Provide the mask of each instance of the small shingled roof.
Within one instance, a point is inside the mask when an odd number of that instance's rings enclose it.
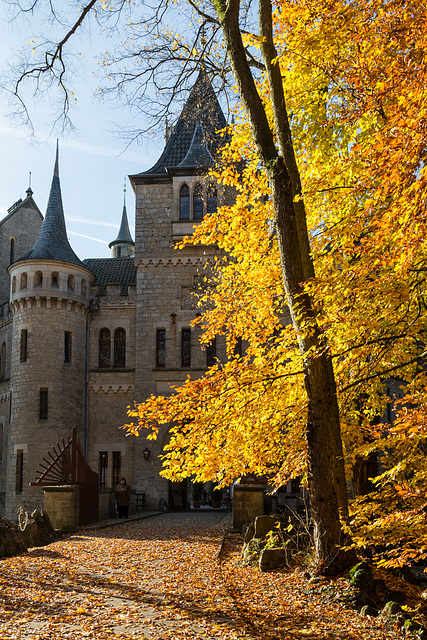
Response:
[[[59,175],[59,152],[57,147],[54,171],[46,213],[38,239],[31,249],[15,262],[32,259],[49,260],[59,260],[83,266],[83,264],[70,246],[67,235],[63,209]]]
[[[131,235],[129,227],[126,206],[124,203],[123,209],[121,223],[118,234],[115,240],[109,243],[110,249],[114,245],[121,243],[125,244],[129,244],[133,246],[136,245]]]
[[[226,127],[226,120],[206,72],[202,70],[199,75],[186,103],[161,156],[154,166],[148,170],[136,175],[163,175],[167,174],[167,168],[178,167],[184,159],[189,151],[196,127],[199,123],[202,125],[210,155],[214,158],[225,141],[217,132]],[[202,166],[200,159],[192,166]]]
[[[90,258],[83,261],[84,266],[94,273],[96,277],[95,286],[98,285],[100,289],[99,293],[102,295],[106,294],[106,284],[121,285],[121,293],[126,296],[129,285],[136,285],[136,268],[134,258],[125,257],[127,258]]]

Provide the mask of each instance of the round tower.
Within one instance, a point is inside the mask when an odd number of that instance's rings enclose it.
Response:
[[[42,507],[43,493],[40,487],[31,487],[38,465],[51,447],[71,434],[72,427],[76,426],[82,443],[85,435],[86,363],[86,350],[87,322],[90,304],[90,286],[95,277],[81,262],[69,244],[66,231],[59,177],[57,150],[54,172],[46,214],[39,237],[33,247],[9,267],[11,287],[10,298],[13,320],[11,364],[10,433],[8,441],[8,462],[6,496],[6,517],[15,519],[18,508],[22,506],[27,510]]]

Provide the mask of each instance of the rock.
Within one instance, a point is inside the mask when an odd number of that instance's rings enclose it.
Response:
[[[262,549],[259,560],[259,567],[261,571],[269,571],[277,569],[285,566],[286,562],[286,555],[284,549],[280,548],[273,548],[269,549]]]
[[[379,615],[379,611],[375,607],[368,605],[366,605],[361,608],[360,613],[361,616],[369,616],[376,617]]]
[[[0,557],[8,557],[18,555],[27,551],[27,548],[22,535],[18,527],[3,517],[0,521]]]
[[[371,566],[366,562],[360,562],[351,569],[349,573],[349,579],[352,586],[363,590],[369,592],[372,587],[373,583],[373,574]]]
[[[385,604],[382,611],[382,614],[388,618],[399,614],[403,611],[401,607],[398,603],[393,601],[390,601]]]
[[[265,538],[270,531],[274,531],[277,532],[277,523],[280,523],[280,516],[256,516],[254,523],[254,538]]]
[[[254,536],[255,530],[254,524],[252,521],[247,527],[245,532],[244,533],[244,543],[248,543]]]
[[[263,544],[261,540],[256,538],[252,538],[248,543],[244,544],[242,551],[243,562],[252,563],[258,560],[260,554],[263,548]]]

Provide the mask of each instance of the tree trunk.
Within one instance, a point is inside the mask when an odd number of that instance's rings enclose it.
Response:
[[[214,0],[223,31],[232,70],[248,117],[257,151],[271,185],[272,201],[280,253],[282,276],[293,323],[298,337],[300,350],[304,360],[304,373],[308,402],[308,414],[306,431],[310,502],[314,528],[316,561],[325,573],[338,563],[341,567],[347,561],[351,562],[354,554],[340,552],[339,546],[344,543],[341,524],[348,516],[347,495],[338,407],[334,374],[325,336],[318,327],[310,298],[302,291],[302,285],[315,274],[311,260],[304,205],[301,198],[295,199],[301,192],[300,178],[295,158],[287,114],[279,65],[271,62],[277,55],[273,42],[271,18],[272,12],[270,0],[260,0],[260,32],[263,37],[262,52],[269,84],[279,151],[277,149],[264,107],[258,93],[246,57],[239,26],[239,0]]]

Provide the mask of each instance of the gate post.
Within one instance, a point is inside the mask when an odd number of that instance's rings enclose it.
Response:
[[[47,513],[54,528],[59,530],[68,531],[77,529],[79,524],[79,487],[76,485],[63,485],[61,486],[47,486],[43,487],[44,495],[44,509]]]

